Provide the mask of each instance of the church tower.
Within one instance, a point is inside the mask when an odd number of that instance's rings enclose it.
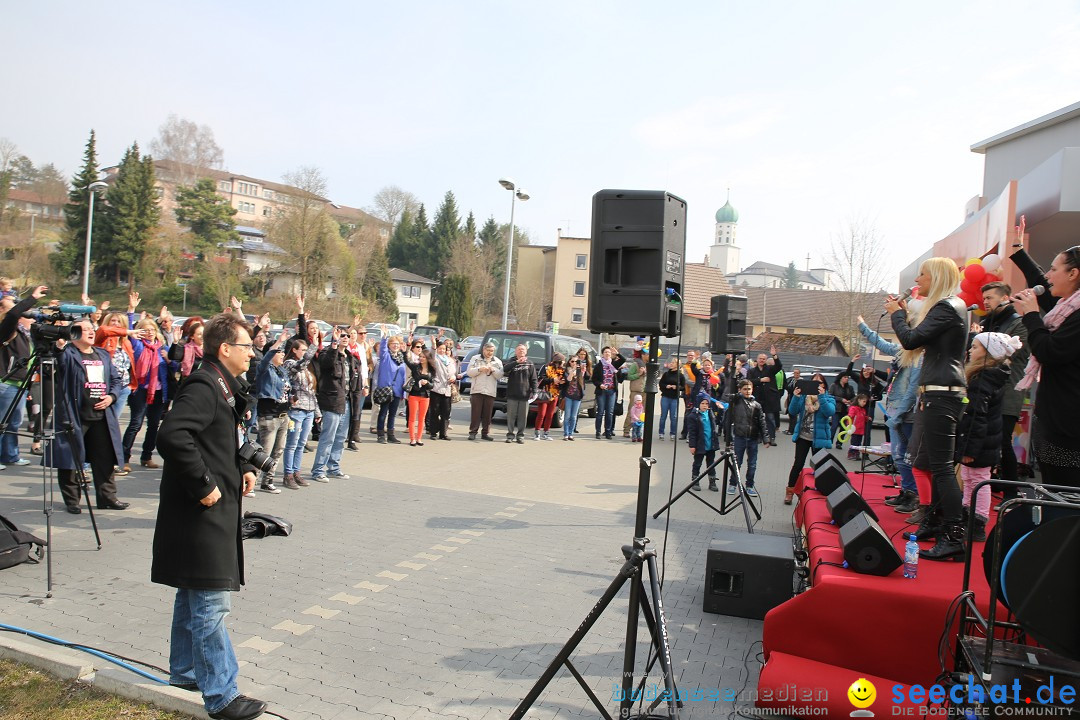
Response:
[[[726,275],[731,275],[740,271],[740,249],[735,244],[736,233],[738,218],[738,211],[730,204],[730,188],[725,205],[715,213],[715,227],[714,242],[710,249],[708,256],[708,263],[710,267],[718,268]]]

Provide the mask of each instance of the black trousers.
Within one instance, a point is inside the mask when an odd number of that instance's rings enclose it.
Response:
[[[493,410],[493,406],[494,396],[483,394],[470,394],[471,414],[469,431],[470,435],[475,435],[478,430],[482,428],[482,437],[488,437],[490,430],[490,426]]]
[[[962,493],[957,482],[955,471],[955,452],[957,424],[963,408],[964,397],[955,394],[936,392],[925,392],[917,405],[909,451],[914,458],[912,464],[915,468],[930,472],[932,479],[931,505],[942,509],[944,523],[960,523],[962,516]]]
[[[362,393],[352,393],[349,400],[350,414],[348,433],[346,438],[348,443],[354,443],[360,441],[363,405],[364,405],[364,397]]]
[[[795,455],[793,464],[789,474],[787,487],[791,488],[795,487],[800,474],[805,466],[807,458],[812,448],[812,442],[798,437],[795,442]]]
[[[104,419],[96,422],[83,423],[83,442],[86,453],[86,461],[90,463],[96,494],[97,504],[108,503],[117,500],[115,481],[113,475],[116,459],[108,429],[107,423]],[[67,507],[78,506],[80,502],[80,487],[73,469],[59,469],[57,473],[61,494]]]
[[[446,429],[450,420],[451,402],[451,396],[441,394],[433,391],[430,395],[430,401],[428,415],[428,428],[429,435],[442,437],[446,437]]]

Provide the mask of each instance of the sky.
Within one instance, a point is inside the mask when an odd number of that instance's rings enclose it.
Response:
[[[89,131],[95,128],[102,165],[114,164],[133,141],[146,148],[170,113],[211,127],[230,171],[272,181],[303,165],[321,168],[335,203],[367,208],[380,188],[396,184],[421,198],[431,216],[449,189],[463,212],[508,223],[512,196],[497,181],[509,176],[532,197],[516,206],[515,221],[536,243],[554,244],[559,234],[589,237],[592,195],[603,188],[665,190],[688,201],[686,260],[701,263],[712,241],[715,212],[729,195],[740,215],[737,238],[742,262],[827,266],[830,246],[852,222],[870,223],[885,245],[891,277],[962,222],[965,203],[981,191],[983,156],[970,152],[970,145],[1080,100],[1080,5],[1074,0],[1046,0],[1023,7],[1013,2],[911,2],[900,5],[848,0],[826,3],[581,1],[573,2],[279,2],[243,3],[50,0],[0,5],[8,69],[0,112],[0,132],[38,165],[52,162],[70,176],[78,170]]]

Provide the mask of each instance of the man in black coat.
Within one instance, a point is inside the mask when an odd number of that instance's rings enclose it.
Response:
[[[756,364],[747,371],[746,378],[753,383],[753,395],[760,404],[765,415],[768,432],[768,437],[763,439],[765,446],[775,445],[775,433],[779,421],[781,390],[777,387],[776,376],[783,368],[775,346],[771,346],[770,351],[771,358],[764,353],[759,353]]]
[[[241,522],[243,493],[254,489],[256,470],[239,457],[243,418],[250,401],[242,378],[253,356],[252,341],[244,319],[228,313],[213,317],[204,328],[204,363],[182,385],[159,433],[159,451],[164,459],[158,515],[153,544],[152,581],[177,588],[173,615],[170,660],[170,684],[201,693],[209,717],[236,720],[259,717],[265,709],[266,703],[240,695],[237,688],[238,665],[224,624],[231,607],[229,594],[244,584]]]

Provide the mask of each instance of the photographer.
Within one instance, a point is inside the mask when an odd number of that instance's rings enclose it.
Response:
[[[337,327],[334,331],[330,347],[318,356],[319,376],[316,394],[319,408],[322,412],[322,431],[316,451],[312,471],[312,480],[325,483],[332,478],[348,480],[348,476],[341,471],[340,462],[349,428],[350,413],[349,392],[354,373],[347,350],[348,338],[348,328]]]
[[[240,457],[240,436],[243,419],[251,401],[242,379],[253,355],[250,334],[244,321],[231,313],[213,317],[205,326],[204,362],[184,381],[161,428],[159,450],[164,459],[158,512],[153,545],[152,581],[177,588],[173,612],[170,660],[170,685],[202,693],[204,705],[211,718],[255,718],[265,709],[265,703],[240,695],[237,688],[238,666],[224,622],[231,609],[230,592],[239,590],[244,581],[241,521],[243,492],[254,490],[256,469]]]
[[[125,510],[130,504],[117,499],[113,468],[122,464],[123,455],[120,431],[114,405],[124,387],[107,351],[93,345],[97,333],[91,320],[85,318],[71,325],[73,340],[63,349],[57,367],[57,388],[59,395],[55,408],[57,431],[53,447],[52,466],[58,468],[59,485],[68,513],[79,514],[80,487],[73,474],[85,462],[90,462],[98,509]],[[70,423],[72,430],[70,435],[58,429]]]
[[[19,385],[26,379],[27,367],[32,349],[29,332],[31,321],[21,317],[23,313],[32,309],[38,300],[45,296],[48,290],[47,286],[37,286],[29,298],[17,302],[15,297],[5,294],[0,301],[0,309],[5,313],[0,321],[0,376],[5,378],[0,385],[0,416],[4,415],[16,400],[20,399],[13,410],[9,422],[10,432],[4,434],[0,442],[0,462],[4,465],[27,465],[30,461],[20,458],[17,432],[22,424],[23,404],[19,396]]]

